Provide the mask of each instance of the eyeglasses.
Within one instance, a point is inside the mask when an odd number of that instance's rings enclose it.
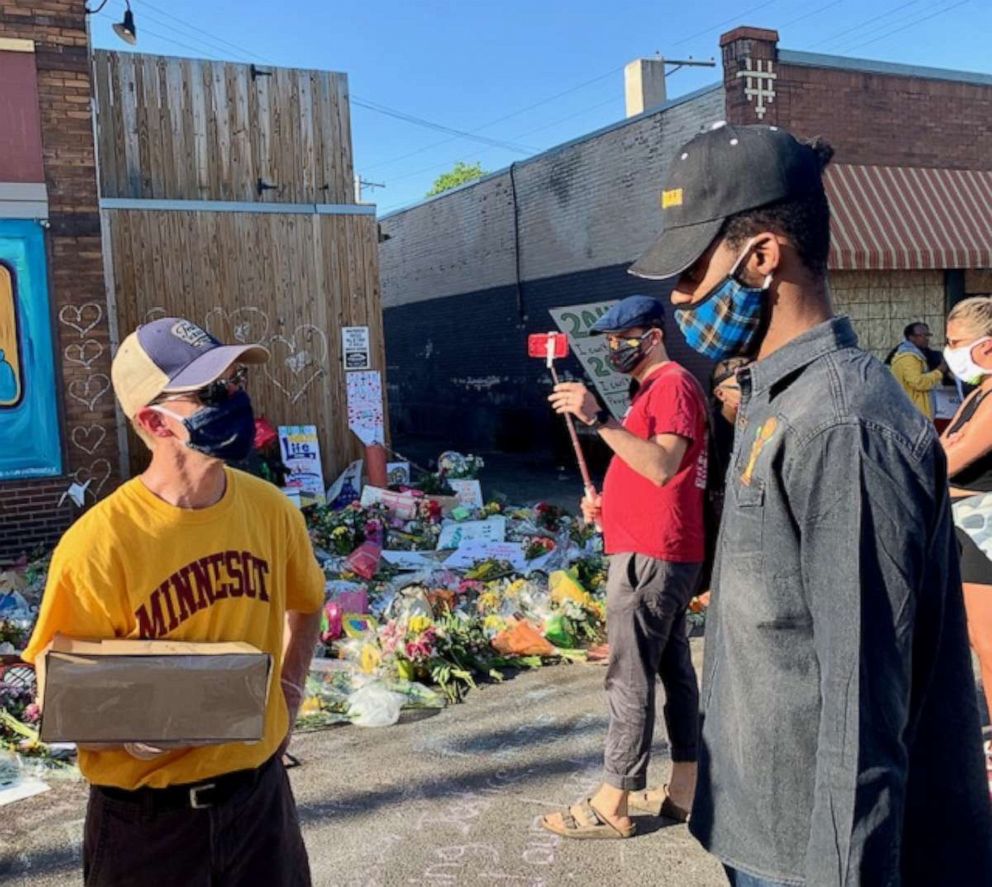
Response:
[[[624,338],[608,335],[606,339],[609,350],[614,352],[622,350],[624,348],[637,348],[644,339],[651,334],[652,330],[648,330],[647,332],[637,337],[628,337]]]
[[[243,388],[247,378],[247,368],[239,365],[231,377],[218,379],[195,391],[194,396],[206,406],[216,406],[226,401],[234,391]]]

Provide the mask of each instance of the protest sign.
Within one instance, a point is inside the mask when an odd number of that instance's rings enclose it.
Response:
[[[383,400],[380,374],[377,370],[367,372],[349,372],[346,377],[347,387],[348,422],[350,430],[366,445],[382,444],[384,440]]]
[[[324,484],[316,425],[303,425],[301,426],[279,426],[278,431],[282,461],[289,473],[286,479],[286,488],[300,490],[300,497],[305,503],[310,500],[322,505],[325,501]]]

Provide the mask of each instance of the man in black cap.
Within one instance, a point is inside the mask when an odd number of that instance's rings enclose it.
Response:
[[[698,689],[686,633],[685,610],[696,587],[704,551],[703,506],[707,464],[707,406],[700,384],[685,369],[668,359],[664,343],[662,303],[639,294],[622,300],[598,321],[591,332],[606,334],[609,360],[617,371],[630,375],[637,384],[630,409],[622,424],[612,418],[581,383],[560,383],[549,398],[557,413],[571,413],[596,430],[614,452],[600,496],[591,491],[581,503],[585,521],[602,525],[608,557],[607,625],[610,647],[606,686],[610,719],[605,750],[605,783],[590,799],[543,818],[545,828],[569,838],[624,838],[635,833],[628,806],[685,821],[695,789],[698,722]],[[664,712],[673,763],[671,782],[663,790],[645,791],[655,715],[656,681],[660,673],[666,696]]]
[[[674,157],[662,191],[663,233],[631,271],[650,278],[678,277],[672,296],[677,321],[690,345],[711,358],[752,355],[756,361],[737,372],[742,396],[730,468],[707,629],[698,785],[690,823],[691,832],[725,864],[732,884],[849,885],[992,885],[992,826],[943,456],[930,422],[906,408],[897,382],[879,361],[859,349],[849,319],[834,317],[828,289],[829,211],[821,176],[832,151],[820,141],[805,145],[774,126],[722,126],[695,137]]]

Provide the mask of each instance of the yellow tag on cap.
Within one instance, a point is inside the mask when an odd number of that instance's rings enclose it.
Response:
[[[677,189],[663,191],[661,197],[661,204],[663,209],[675,206],[681,206],[683,202],[683,189],[679,188]]]

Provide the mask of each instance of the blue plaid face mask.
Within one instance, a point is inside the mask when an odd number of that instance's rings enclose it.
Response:
[[[771,274],[767,277],[760,288],[746,286],[737,280],[735,275],[740,265],[749,253],[753,244],[753,240],[746,245],[725,279],[715,287],[700,301],[687,308],[675,310],[675,319],[689,346],[704,356],[716,361],[748,353],[761,324],[765,294],[771,282]]]

